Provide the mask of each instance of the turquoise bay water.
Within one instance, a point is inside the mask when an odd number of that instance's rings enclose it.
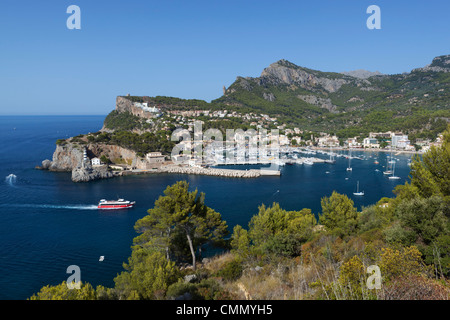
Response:
[[[56,139],[97,131],[101,128],[104,116],[22,116],[18,117],[2,116],[0,123],[0,299],[26,299],[46,284],[60,284],[68,278],[67,267],[74,264],[81,268],[81,280],[95,285],[113,286],[113,278],[123,270],[122,263],[126,262],[131,252],[132,239],[137,235],[133,228],[136,220],[142,218],[167,186],[181,180],[187,180],[192,188],[206,193],[206,203],[223,215],[231,230],[237,223],[246,227],[252,215],[257,214],[259,205],[279,202],[284,209],[291,210],[310,208],[317,215],[320,211],[320,199],[335,190],[352,198],[358,208],[372,204],[384,196],[393,196],[392,191],[396,184],[403,184],[408,177],[409,169],[407,165],[410,155],[397,155],[396,173],[401,180],[390,180],[382,174],[387,154],[382,152],[353,152],[353,156],[365,156],[368,160],[352,160],[353,172],[346,172],[348,161],[344,158],[337,158],[337,164],[316,164],[312,166],[293,165],[283,167],[281,177],[262,177],[254,179],[245,179],[187,175],[161,174],[122,177],[86,183],[73,183],[70,179],[70,173],[55,173],[33,169],[44,159],[51,159],[55,146]],[[135,208],[122,211],[97,211],[96,206],[99,199],[119,197],[136,201]],[[365,196],[353,196],[358,179]],[[255,166],[236,166],[243,169]],[[105,256],[104,261],[99,261],[99,256]]]

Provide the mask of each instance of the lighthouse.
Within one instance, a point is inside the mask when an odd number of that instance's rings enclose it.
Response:
[[[86,148],[84,148],[83,155],[83,159],[82,166],[84,167],[85,165],[88,161],[87,152]]]

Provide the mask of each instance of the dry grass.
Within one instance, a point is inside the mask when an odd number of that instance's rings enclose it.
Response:
[[[448,281],[441,285],[432,279],[422,278],[408,278],[408,280],[396,281],[388,285],[382,282],[382,289],[374,291],[367,288],[364,273],[359,281],[361,288],[341,283],[340,276],[341,262],[326,258],[322,255],[311,255],[307,257],[272,262],[261,267],[255,267],[255,261],[245,268],[240,278],[235,281],[221,281],[221,286],[239,300],[293,300],[336,299],[340,300],[359,299],[391,299],[395,300],[404,299],[449,299],[450,286]],[[211,258],[204,266],[212,275],[237,257],[231,253],[227,253]]]
[[[234,260],[235,260],[235,255],[229,252],[228,252],[213,257],[213,258],[209,259],[203,266],[203,268],[207,270],[211,273],[213,274],[217,272],[223,268],[226,264]]]

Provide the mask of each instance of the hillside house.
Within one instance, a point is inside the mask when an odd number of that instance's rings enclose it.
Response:
[[[101,160],[98,158],[96,157],[91,159],[91,164],[94,166],[102,165]]]
[[[148,162],[153,164],[158,163],[163,163],[165,160],[165,156],[160,153],[162,152],[151,152],[146,155],[146,158]]]

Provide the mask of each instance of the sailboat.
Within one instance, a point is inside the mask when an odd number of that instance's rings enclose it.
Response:
[[[348,166],[346,170],[348,171],[352,171],[351,162],[351,156],[352,158],[351,153],[351,148],[349,154],[348,158],[349,160]]]
[[[392,174],[392,170],[391,172],[390,167],[392,167],[391,163],[393,162],[389,161],[389,158],[393,159],[392,158],[392,145],[391,148],[391,152],[390,156],[391,157],[387,156],[387,162],[386,171],[383,172],[384,175],[388,175]]]
[[[401,179],[399,178],[401,177],[397,176],[394,175],[395,171],[395,161],[393,164],[392,176],[389,176],[389,179]]]
[[[326,160],[323,162],[332,164],[336,163],[336,160],[334,160],[334,154],[333,156],[331,145],[330,148],[330,159],[328,160]]]
[[[355,192],[352,194],[359,196],[364,196],[364,191],[361,191],[360,193],[359,188],[359,180],[357,183],[357,192]]]

